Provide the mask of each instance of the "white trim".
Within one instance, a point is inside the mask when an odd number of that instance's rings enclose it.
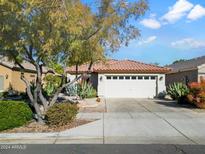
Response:
[[[204,67],[205,67],[205,64],[201,64],[203,65],[200,65],[196,68],[200,69]]]

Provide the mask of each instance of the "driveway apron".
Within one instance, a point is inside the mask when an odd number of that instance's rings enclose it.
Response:
[[[106,102],[107,110],[108,112],[104,114],[104,127],[103,131],[104,139],[104,143],[125,143],[154,144],[160,143],[163,144],[205,144],[205,132],[203,131],[205,128],[205,122],[203,122],[202,117],[205,118],[205,116],[203,116],[191,109],[178,106],[176,103],[162,100],[142,99],[107,99]]]

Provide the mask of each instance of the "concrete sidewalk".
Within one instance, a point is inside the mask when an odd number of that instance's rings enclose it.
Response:
[[[106,102],[108,113],[103,113],[95,112],[89,113],[83,112],[78,115],[78,118],[87,119],[99,119],[95,121],[66,131],[54,133],[37,133],[31,134],[27,133],[15,134],[0,134],[0,143],[48,143],[62,144],[65,143],[74,143],[111,144],[205,144],[205,113],[195,109],[185,107],[173,106],[173,102],[162,102],[154,100],[126,99],[111,99]]]

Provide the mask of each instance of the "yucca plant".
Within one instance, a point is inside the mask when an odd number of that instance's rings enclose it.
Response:
[[[189,90],[187,86],[185,84],[181,83],[175,83],[171,85],[170,84],[167,90],[167,93],[175,100],[180,101],[181,99],[181,98],[185,97],[189,94]]]

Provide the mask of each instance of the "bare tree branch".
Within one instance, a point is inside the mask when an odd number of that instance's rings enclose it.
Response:
[[[34,99],[31,91],[31,86],[29,81],[22,75],[21,76],[22,82],[23,80],[26,85],[26,91],[31,102],[31,105],[34,106],[33,101],[34,103]]]
[[[91,60],[88,68],[88,73],[91,73],[92,66],[93,64],[93,60]]]

